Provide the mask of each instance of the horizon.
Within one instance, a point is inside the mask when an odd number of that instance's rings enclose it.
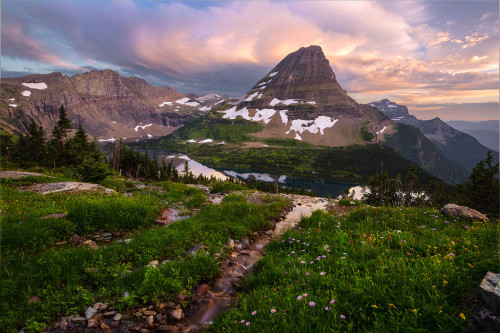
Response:
[[[421,119],[431,119],[475,121],[498,120],[499,98],[498,1],[429,1],[400,3],[379,1],[290,2],[270,1],[183,1],[105,1],[93,2],[71,1],[46,1],[28,2],[2,1],[2,78],[59,72],[69,76],[93,70],[112,69],[124,76],[141,77],[154,86],[167,85],[184,94],[191,92],[200,95],[215,93],[236,97],[245,93],[288,54],[303,46],[316,45],[321,46],[339,82],[352,98],[363,104],[386,98],[409,108],[410,113]],[[367,16],[377,16],[377,20],[366,20]]]

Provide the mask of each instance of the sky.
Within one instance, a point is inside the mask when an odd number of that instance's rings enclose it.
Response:
[[[483,120],[499,118],[499,1],[265,1],[143,1],[121,0],[110,1],[2,0],[1,5],[1,76],[6,77],[58,71],[69,76],[95,69],[113,69],[125,76],[138,76],[157,86],[167,85],[183,93],[193,92],[199,95],[210,93],[227,94],[234,97],[241,96],[288,54],[303,46],[316,45],[321,46],[341,85],[358,102],[367,103],[385,98],[408,106],[410,113],[422,119],[440,118],[444,120]]]

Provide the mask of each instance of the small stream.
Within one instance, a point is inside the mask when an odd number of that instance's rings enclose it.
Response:
[[[196,294],[196,302],[186,311],[185,316],[177,325],[167,327],[173,332],[203,332],[208,330],[212,321],[216,316],[229,310],[234,304],[234,296],[240,286],[240,281],[244,278],[251,272],[254,265],[264,254],[266,245],[271,241],[279,237],[289,229],[295,227],[303,216],[310,216],[313,211],[320,209],[326,209],[330,203],[330,199],[295,195],[286,195],[293,200],[293,209],[280,221],[276,223],[272,233],[268,232],[264,235],[260,236],[246,249],[235,247],[229,259],[224,262],[221,268],[222,272],[222,277],[213,282],[212,287],[205,284],[200,286]]]

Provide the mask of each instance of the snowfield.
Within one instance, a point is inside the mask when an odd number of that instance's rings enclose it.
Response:
[[[338,120],[330,117],[324,116],[320,116],[313,120],[304,120],[296,119],[298,120],[293,120],[289,130],[285,133],[287,134],[292,130],[296,132],[301,133],[308,131],[313,134],[317,134],[318,132],[322,135],[324,135],[324,129],[332,127]]]
[[[144,126],[138,125],[134,128],[135,131],[137,132],[139,128],[142,128],[143,130],[147,127],[152,126],[152,124],[148,124],[146,125],[142,125]]]
[[[224,114],[223,118],[228,119],[236,119],[237,116],[240,116],[247,120],[254,121],[262,121],[266,124],[270,122],[271,118],[277,111],[273,109],[262,109],[264,110],[257,109],[255,116],[251,117],[249,115],[249,110],[245,107],[240,110],[236,111],[236,106],[232,107],[232,108],[225,111],[218,111]]]
[[[29,88],[34,89],[43,90],[47,88],[48,87],[47,84],[42,82],[43,83],[23,83],[21,84]]]
[[[31,91],[26,90],[22,92],[22,95],[26,97],[30,96],[31,95]]]
[[[187,97],[180,99],[176,101],[176,103],[188,106],[196,107],[200,105],[199,104],[198,102],[189,102],[190,99]]]
[[[163,103],[159,104],[159,107],[162,107],[166,105],[170,106],[174,103],[165,101]]]

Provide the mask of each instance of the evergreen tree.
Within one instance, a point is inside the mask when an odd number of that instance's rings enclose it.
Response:
[[[464,183],[459,189],[464,199],[463,203],[486,214],[491,217],[499,217],[499,180],[496,176],[499,172],[499,164],[494,162],[493,152],[489,151],[485,160],[481,161],[475,166],[466,183]]]
[[[412,192],[415,192],[418,180],[417,173],[417,168],[415,164],[414,163],[406,175],[404,181],[404,188],[405,196],[404,200],[406,205],[410,205],[412,201]]]

